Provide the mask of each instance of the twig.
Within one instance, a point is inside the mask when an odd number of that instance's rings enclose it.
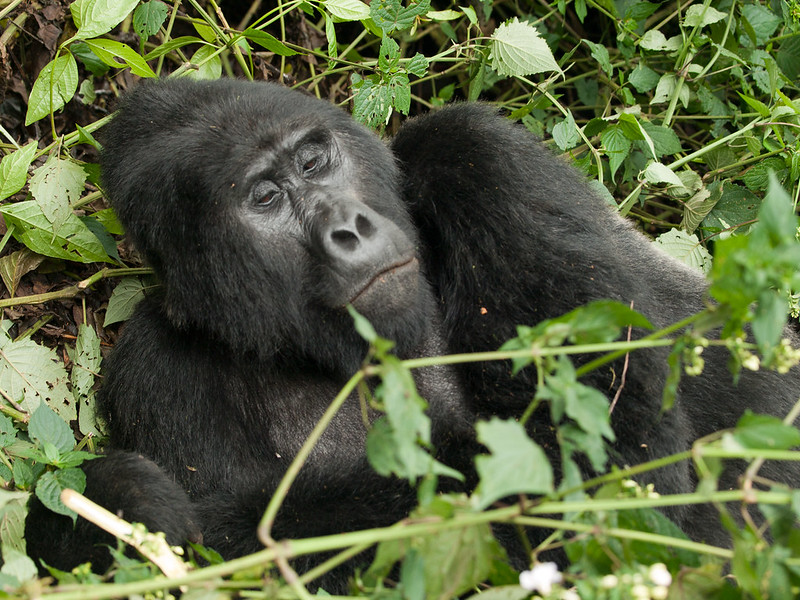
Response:
[[[141,531],[128,522],[95,503],[76,491],[68,488],[62,491],[60,496],[63,503],[84,518],[133,547],[154,564],[169,578],[184,577],[188,571],[186,564],[173,552],[163,536],[145,531]]]

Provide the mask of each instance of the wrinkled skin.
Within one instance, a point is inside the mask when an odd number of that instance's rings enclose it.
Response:
[[[162,292],[140,303],[106,367],[100,405],[109,427],[113,449],[108,457],[87,464],[88,495],[126,518],[165,531],[171,543],[200,538],[228,559],[259,549],[255,526],[288,464],[343,383],[359,366],[367,350],[344,307],[349,302],[370,319],[380,335],[395,340],[399,357],[494,350],[513,335],[516,324],[534,324],[595,299],[612,298],[633,306],[661,327],[702,309],[705,285],[701,276],[662,254],[588,190],[581,176],[546,152],[528,133],[481,105],[457,105],[406,123],[389,147],[329,104],[274,85],[228,81],[208,82],[145,82],[128,96],[106,134],[102,160],[104,189],[128,232],[163,282]],[[618,465],[635,464],[688,448],[694,439],[735,423],[746,408],[783,416],[797,398],[798,374],[745,373],[734,387],[722,351],[708,350],[704,377],[683,380],[675,408],[661,415],[660,400],[666,373],[665,350],[633,353],[612,419],[617,436],[612,458]],[[357,398],[347,401],[312,453],[279,514],[273,537],[297,538],[388,525],[405,516],[415,503],[415,491],[401,481],[376,475],[365,460],[365,428]],[[535,374],[531,369],[511,378],[508,364],[495,362],[430,368],[414,373],[421,393],[428,401],[438,459],[468,474],[465,490],[474,484],[470,463],[477,449],[471,428],[475,418],[519,416],[535,392]],[[100,567],[104,559],[92,544],[104,539],[85,523],[73,532],[70,523],[36,505],[27,527],[30,552],[63,569],[89,557]],[[728,539],[707,507],[677,507],[668,514],[695,539],[726,545]],[[661,494],[691,491],[696,480],[689,464],[681,463],[651,474]],[[591,374],[586,381],[613,396],[621,362]],[[534,415],[528,431],[555,453],[546,409]],[[766,464],[762,475],[797,483],[798,466]],[[351,564],[321,582],[330,591],[342,590]],[[735,485],[735,468],[722,475],[721,486]],[[510,544],[511,560],[519,567],[527,560]],[[315,559],[303,559],[294,566],[306,569]]]

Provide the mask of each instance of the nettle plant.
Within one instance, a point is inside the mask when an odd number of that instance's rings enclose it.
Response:
[[[369,401],[386,413],[369,434],[368,457],[376,471],[408,479],[419,489],[419,508],[400,526],[292,543],[293,555],[340,550],[331,561],[287,584],[280,577],[275,549],[224,564],[202,548],[195,549],[210,565],[168,582],[154,567],[118,552],[110,587],[86,569],[54,574],[62,583],[83,582],[76,593],[37,585],[38,594],[65,598],[163,595],[181,585],[189,596],[215,586],[222,592],[305,597],[305,583],[363,548],[379,545],[374,564],[354,577],[354,594],[402,598],[464,596],[489,581],[489,597],[522,598],[534,591],[545,597],[665,597],[665,570],[687,596],[791,597],[800,585],[800,546],[794,524],[800,512],[797,490],[752,488],[762,459],[799,460],[800,434],[792,425],[800,404],[784,420],[747,414],[736,429],[699,441],[692,451],[582,481],[576,461],[585,455],[600,473],[607,469],[606,443],[613,439],[606,396],[580,383],[581,376],[612,359],[644,347],[671,346],[664,410],[671,407],[680,377],[702,376],[702,347],[722,344],[731,350],[733,368],[788,368],[798,357],[779,339],[789,310],[797,311],[799,252],[794,214],[800,194],[800,96],[800,5],[794,0],[749,1],[715,0],[687,4],[580,0],[533,5],[483,1],[464,6],[417,0],[293,0],[265,5],[231,24],[215,1],[77,0],[61,29],[68,31],[30,88],[25,124],[48,130],[41,139],[17,138],[4,129],[0,173],[0,210],[6,225],[0,271],[8,296],[0,306],[33,305],[97,294],[100,280],[120,277],[105,311],[104,327],[125,320],[152,282],[149,270],[123,261],[116,243],[123,232],[111,209],[104,207],[97,165],[72,158],[77,146],[101,147],[93,136],[112,116],[59,129],[55,117],[68,105],[95,106],[120,74],[142,77],[274,77],[351,107],[355,119],[391,133],[401,115],[421,112],[455,99],[490,101],[578,163],[609,203],[647,228],[667,252],[710,275],[713,305],[698,315],[635,341],[617,341],[630,325],[647,327],[647,318],[613,302],[595,303],[548,322],[520,324],[518,336],[495,353],[400,362],[357,314],[356,325],[373,346],[369,359],[337,398],[295,462],[264,516],[268,528],[302,462],[341,402],[369,376],[384,379]],[[31,489],[48,508],[75,516],[59,499],[62,489],[84,490],[80,465],[102,437],[102,425],[94,420],[93,397],[101,360],[98,332],[83,323],[66,356],[33,340],[47,315],[20,335],[4,320],[0,334],[0,503],[1,585],[24,596],[37,570],[25,553],[22,526]],[[431,459],[425,401],[415,392],[409,370],[434,363],[512,359],[515,369],[536,369],[539,384],[521,421],[479,422],[476,433],[489,452],[475,461],[480,483],[471,497],[435,495],[436,477],[451,473]],[[507,567],[490,527],[493,522],[548,528],[554,532],[541,548],[531,548],[532,563],[545,548],[563,546],[572,565],[563,573],[534,568],[521,578]],[[690,542],[656,509],[675,502],[716,502],[735,539],[731,550]],[[702,479],[697,493],[665,499],[631,481],[664,464],[692,459]],[[548,404],[561,449],[560,481],[523,425],[536,408]],[[735,526],[724,502],[756,503],[771,522],[771,543],[759,529]],[[15,297],[23,276],[59,269],[70,281],[59,291]],[[722,459],[751,461],[741,490],[715,491],[714,481]],[[590,350],[603,356],[576,368],[569,357]],[[0,11],[14,33],[14,1]],[[517,495],[519,503],[494,509],[495,501]]]

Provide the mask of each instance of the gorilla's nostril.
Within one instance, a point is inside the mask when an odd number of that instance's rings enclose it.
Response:
[[[358,214],[355,222],[356,230],[360,236],[364,237],[368,237],[372,236],[375,231],[375,227],[369,219],[369,218],[361,214]]]
[[[331,234],[331,238],[336,246],[348,251],[353,251],[357,249],[359,245],[359,239],[356,234],[346,229],[336,229]]]

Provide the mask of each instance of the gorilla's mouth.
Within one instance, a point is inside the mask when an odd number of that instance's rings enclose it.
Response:
[[[388,312],[393,312],[405,310],[414,303],[417,295],[419,270],[419,260],[413,256],[407,260],[393,265],[375,275],[350,301],[357,310],[366,316],[379,316]]]

